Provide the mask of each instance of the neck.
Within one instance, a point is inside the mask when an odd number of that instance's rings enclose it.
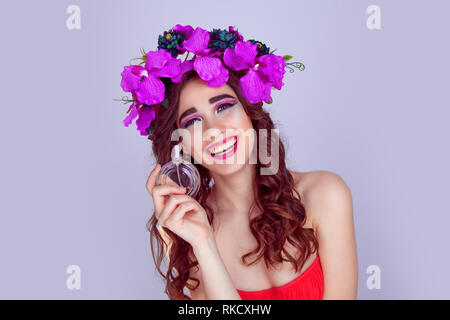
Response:
[[[212,197],[214,204],[218,211],[217,214],[219,215],[223,214],[230,218],[238,217],[243,215],[247,215],[254,200],[253,191],[253,182],[255,178],[255,164],[247,164],[239,170],[229,175],[222,175],[211,173],[214,180],[214,184],[212,188]]]

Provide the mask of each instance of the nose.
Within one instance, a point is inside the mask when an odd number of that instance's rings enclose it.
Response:
[[[215,118],[217,119],[208,119],[204,122],[203,131],[204,129],[203,136],[203,140],[206,146],[221,139],[225,138],[226,135],[226,131],[227,127],[225,123],[221,122],[220,119]]]

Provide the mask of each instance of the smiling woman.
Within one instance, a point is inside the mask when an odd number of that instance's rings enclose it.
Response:
[[[142,135],[148,133],[157,164],[149,176],[146,186],[153,199],[154,213],[146,224],[151,236],[150,246],[157,270],[166,281],[166,292],[170,299],[352,299],[356,297],[357,272],[356,249],[353,228],[351,194],[344,181],[336,174],[324,171],[307,172],[303,173],[287,170],[285,160],[285,149],[269,114],[263,107],[263,101],[271,104],[270,88],[282,89],[287,56],[283,57],[269,53],[269,48],[257,40],[243,41],[243,37],[230,26],[228,31],[216,29],[210,33],[200,28],[178,25],[160,37],[159,50],[147,53],[144,58],[145,67],[135,66],[124,67],[122,87],[133,94],[133,102],[126,123],[139,114],[137,125]],[[195,165],[200,175],[200,191],[193,197],[185,194],[186,190],[175,185],[156,185],[155,181],[162,165],[170,161],[172,147],[181,141],[183,157]],[[195,54],[194,59],[181,63],[173,58],[187,50]],[[160,267],[165,255],[170,262],[165,273]],[[175,131],[183,133],[173,140]],[[270,170],[275,161],[277,170]]]
[[[244,144],[240,144],[242,130],[273,129],[274,125],[269,115],[262,107],[262,103],[250,105],[239,91],[239,78],[242,74],[230,71],[230,80],[226,85],[216,88],[208,87],[194,70],[185,73],[181,82],[169,88],[169,106],[159,112],[151,138],[153,142],[153,151],[159,163],[167,163],[170,159],[170,150],[175,141],[171,141],[171,133],[177,129],[193,130],[196,126],[204,131],[214,129],[222,133],[228,130],[238,131],[236,153],[242,153],[246,161],[228,165],[199,163],[201,159],[227,148],[233,136],[211,141],[203,140],[201,135],[198,141],[183,141],[183,150],[199,170],[201,177],[200,193],[195,199],[203,209],[213,231],[210,240],[192,244],[164,226],[156,227],[158,220],[154,214],[148,223],[149,230],[159,245],[157,254],[152,244],[152,251],[158,271],[167,281],[166,291],[171,299],[232,299],[236,298],[247,299],[255,297],[259,289],[263,290],[258,297],[262,299],[322,299],[324,290],[323,275],[318,253],[319,244],[314,233],[318,230],[311,216],[307,216],[299,191],[310,179],[310,175],[293,172],[286,170],[284,144],[279,141],[279,171],[273,175],[258,175],[260,168],[266,166],[259,161],[253,166],[247,162],[253,147],[259,148],[259,140],[246,139]],[[161,269],[161,263],[165,253],[170,262],[166,274]],[[186,296],[183,291],[184,286],[188,288],[191,297]],[[283,287],[274,291],[267,291],[267,287]],[[289,282],[296,285],[283,286]],[[265,142],[270,145],[271,138]],[[300,280],[299,275],[305,273]]]
[[[235,164],[245,165],[253,148],[254,142],[253,125],[237,95],[229,85],[225,85],[219,88],[214,88],[207,85],[198,77],[195,71],[186,74],[186,79],[180,92],[177,127],[183,129],[189,133],[183,136],[183,150],[194,158],[196,162],[201,164],[209,170],[215,172],[230,173],[240,168]],[[227,164],[234,164],[234,166],[225,166],[223,161],[215,161],[227,159]],[[228,159],[235,155],[234,159]]]

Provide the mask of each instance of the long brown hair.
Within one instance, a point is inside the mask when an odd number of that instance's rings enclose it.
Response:
[[[249,266],[255,263],[263,257],[267,267],[286,261],[291,262],[297,270],[301,270],[307,258],[318,249],[318,243],[312,230],[302,228],[306,221],[305,209],[301,202],[301,196],[296,190],[293,178],[285,164],[285,149],[281,139],[279,143],[279,169],[275,174],[267,175],[255,174],[253,185],[255,202],[252,207],[256,206],[262,213],[250,220],[250,229],[258,244],[256,248],[241,257],[243,263]],[[183,291],[185,286],[191,290],[198,287],[200,280],[190,276],[190,269],[198,265],[198,261],[190,261],[189,256],[192,249],[190,244],[165,227],[164,229],[171,239],[168,270],[164,274],[161,269],[164,253],[163,245],[167,250],[167,246],[156,226],[157,220],[154,213],[147,223],[147,228],[150,233],[150,240],[152,255],[157,269],[166,282],[165,293],[172,299],[191,300]],[[169,105],[158,109],[157,115],[152,133],[149,138],[153,143],[152,148],[157,162],[163,164],[170,161],[172,146],[178,141],[171,141],[171,133],[178,128],[176,122],[178,113],[179,101],[181,89],[188,81],[199,77],[195,70],[190,70],[184,74],[180,83],[173,83],[165,81]],[[247,101],[238,88],[240,77],[246,73],[229,70],[230,77],[227,83],[234,91],[250,119],[256,132],[260,129],[266,129],[268,133],[267,144],[267,150],[271,151],[271,133],[274,125],[269,115],[262,107],[263,103],[252,104]],[[206,203],[211,190],[211,176],[209,170],[197,163],[191,158],[191,162],[198,168],[201,178],[201,184],[199,192],[195,198],[203,207],[207,213],[208,219],[211,225],[214,217],[214,210]],[[290,255],[283,247],[287,239],[300,253],[298,260]],[[259,173],[261,168],[271,166],[262,164],[257,156],[257,162],[254,169]],[[259,145],[259,135],[256,134],[256,149]],[[257,255],[253,261],[246,262],[253,255]],[[197,284],[193,286],[187,280],[194,280]],[[157,256],[154,247],[154,239],[157,244]],[[283,252],[288,259],[282,257]]]

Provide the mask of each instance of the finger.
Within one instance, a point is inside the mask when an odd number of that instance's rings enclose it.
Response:
[[[155,213],[158,219],[162,211],[167,204],[166,201],[166,196],[169,195],[181,195],[187,191],[186,188],[182,188],[177,185],[175,185],[177,186],[164,184],[164,185],[155,186],[152,191],[152,195],[154,203],[154,205]]]
[[[186,201],[178,205],[174,211],[172,213],[164,222],[165,225],[169,227],[181,220],[186,214],[187,212],[192,210],[197,211],[198,207],[195,203],[190,201]]]
[[[152,190],[155,185],[156,181],[157,175],[161,168],[161,166],[158,162],[157,164],[150,174],[146,183],[146,187],[150,194],[151,192],[152,194]]]
[[[161,168],[161,166],[158,162],[157,164],[152,171],[148,178],[146,185],[146,187],[149,193],[152,193],[152,190],[155,185],[157,176]]]
[[[164,221],[169,217],[179,204],[183,202],[190,201],[190,197],[183,195],[170,195],[168,200],[159,216],[157,217],[159,222],[159,223],[164,225]]]

